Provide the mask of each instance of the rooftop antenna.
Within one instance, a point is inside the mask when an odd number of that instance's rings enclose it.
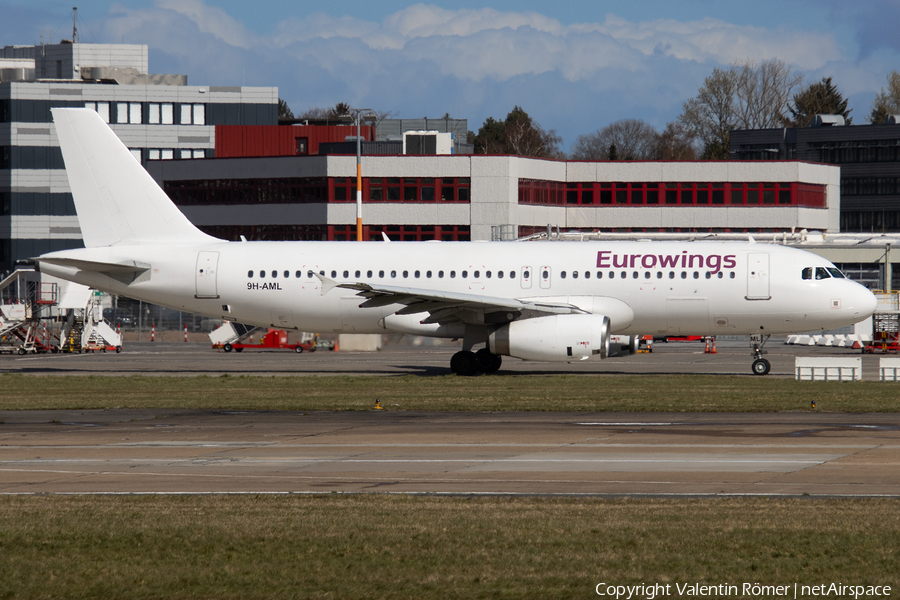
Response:
[[[77,42],[77,27],[76,23],[77,15],[77,6],[73,8],[73,29],[72,40],[73,44]]]

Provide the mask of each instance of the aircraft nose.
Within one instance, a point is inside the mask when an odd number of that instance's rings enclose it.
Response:
[[[852,304],[851,307],[859,314],[861,319],[867,318],[873,314],[877,308],[878,300],[876,296],[869,290],[862,285],[856,284],[856,288],[853,293],[851,299]]]

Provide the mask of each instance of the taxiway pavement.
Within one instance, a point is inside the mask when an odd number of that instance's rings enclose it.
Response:
[[[0,411],[0,493],[299,493],[366,492],[485,494],[544,494],[900,496],[900,415],[790,413],[764,414],[484,413],[429,413],[394,411],[324,413],[216,411],[111,410],[107,411]]]

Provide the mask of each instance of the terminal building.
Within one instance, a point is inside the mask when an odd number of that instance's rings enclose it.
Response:
[[[818,115],[811,127],[758,130],[742,130],[732,132],[730,146],[731,157],[740,160],[796,160],[839,165],[841,193],[840,228],[842,232],[877,233],[900,232],[900,116],[890,116],[886,125],[845,125],[842,117],[834,115]]]
[[[0,275],[11,270],[16,261],[47,252],[83,246],[80,231],[49,109],[56,107],[89,107],[97,110],[141,162],[158,159],[194,159],[214,156],[216,125],[277,125],[277,88],[189,86],[185,75],[149,74],[147,45],[112,45],[63,42],[55,45],[0,48]]]
[[[672,232],[774,233],[796,231],[837,231],[840,201],[838,168],[797,162],[585,162],[471,154],[467,155],[368,155],[362,157],[363,239],[381,239],[382,231],[394,240],[471,240],[516,239],[551,227],[588,232],[638,232],[644,234]],[[147,168],[194,223],[212,235],[226,239],[355,240],[356,157],[348,154],[151,162]]]

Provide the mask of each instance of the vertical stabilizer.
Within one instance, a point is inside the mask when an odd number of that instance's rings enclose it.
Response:
[[[83,108],[53,108],[52,112],[84,241],[86,247],[106,246],[121,243],[201,243],[217,240],[196,228],[173,203],[114,133],[94,110]]]

